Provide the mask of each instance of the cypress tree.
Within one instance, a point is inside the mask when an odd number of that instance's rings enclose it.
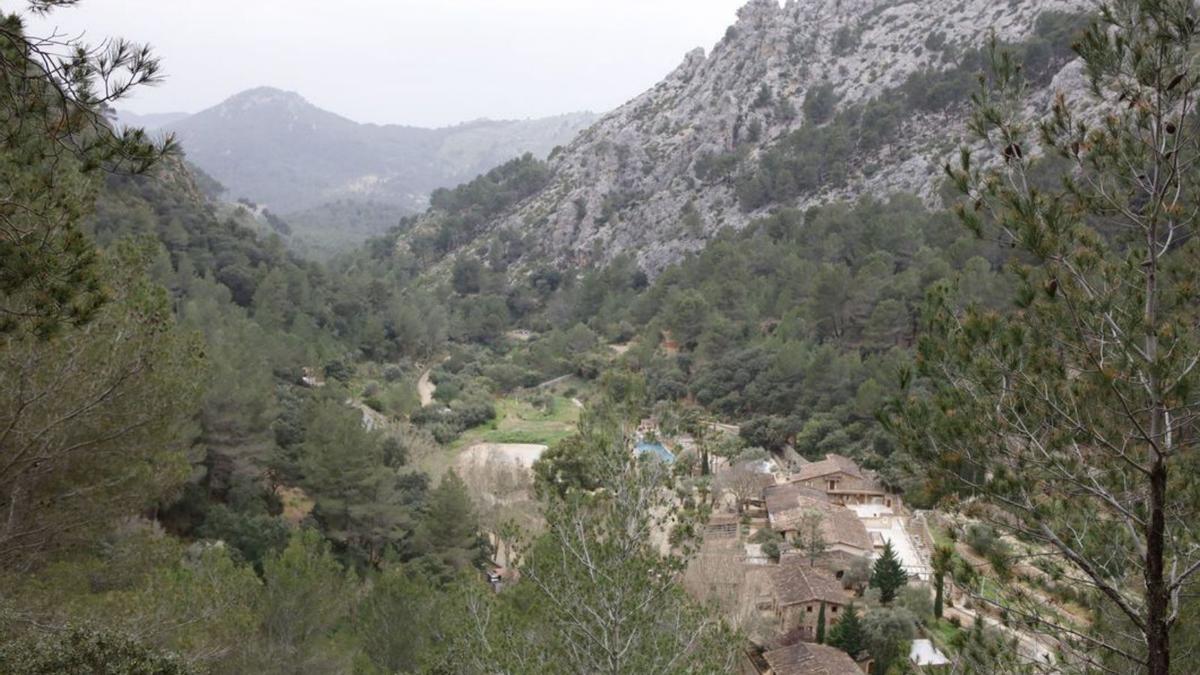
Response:
[[[881,555],[875,562],[870,583],[870,587],[880,589],[881,603],[888,605],[894,600],[897,590],[907,584],[907,575],[888,540]]]
[[[816,631],[816,642],[819,644],[824,644],[826,636],[826,606],[823,601],[820,605],[817,622]]]
[[[842,617],[830,630],[828,644],[843,651],[853,658],[857,660],[865,647],[865,642],[862,622],[853,603],[851,603],[846,609]]]

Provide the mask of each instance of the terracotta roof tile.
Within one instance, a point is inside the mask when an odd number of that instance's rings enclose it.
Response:
[[[819,567],[811,567],[808,560],[802,560],[800,556],[788,556],[781,559],[780,563],[770,571],[771,581],[775,596],[780,606],[786,606],[814,601],[823,601],[840,605],[847,605],[851,600],[839,581],[829,572]]]
[[[843,506],[830,503],[827,496],[819,491],[797,485],[790,484],[768,489],[766,493],[766,506],[771,527],[780,533],[797,530],[806,512],[815,511],[822,515],[821,525],[823,537],[828,544],[842,544],[857,548],[868,554],[873,550],[871,539],[864,525],[854,512]]]
[[[843,473],[854,477],[863,478],[863,473],[859,466],[851,459],[837,454],[828,454],[825,459],[802,466],[792,479],[800,481],[808,480],[836,473]]]
[[[859,668],[847,654],[835,648],[824,645],[800,643],[767,652],[762,655],[775,675],[861,675]]]

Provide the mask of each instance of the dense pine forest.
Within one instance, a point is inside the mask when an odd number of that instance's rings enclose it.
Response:
[[[22,12],[0,11],[0,673],[609,673],[924,672],[913,645],[928,642],[956,673],[1188,673],[1200,626],[1195,598],[1198,351],[1196,201],[1198,7],[1190,0],[1113,0],[1094,12],[1045,11],[1027,39],[977,43],[903,79],[891,95],[842,106],[832,83],[810,89],[796,111],[765,82],[751,109],[802,120],[768,142],[761,122],[724,151],[700,153],[679,184],[721,186],[745,225],[713,227],[709,203],[690,199],[671,221],[682,237],[704,240],[662,268],[645,267],[635,249],[566,258],[548,255],[549,216],[510,225],[554,188],[563,159],[519,156],[459,186],[431,191],[428,209],[356,248],[315,260],[290,241],[287,218],[229,195],[174,139],[115,124],[110,111],[133,91],[160,81],[160,62],[149,48],[118,40],[93,48],[72,39],[31,35]],[[962,117],[966,134],[929,190],[844,194],[925,121]],[[849,510],[819,491],[826,462],[870,485],[921,525],[916,562],[880,539],[871,514],[850,518],[869,555],[831,562],[852,541],[827,528]],[[746,581],[792,564],[808,590],[813,567],[838,570],[792,630],[778,588]],[[642,196],[613,188],[597,215],[583,199],[564,203],[568,220],[619,223]],[[542,448],[526,467],[488,474],[470,453],[488,447]],[[790,525],[772,511],[784,492],[812,506]],[[1037,97],[1072,62],[1080,90]],[[735,537],[736,575],[718,567],[725,535]],[[74,0],[32,0],[27,11],[49,14]],[[832,50],[849,54],[860,37],[839,30]],[[932,34],[920,50],[944,50]]]

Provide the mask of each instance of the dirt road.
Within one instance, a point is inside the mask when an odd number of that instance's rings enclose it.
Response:
[[[433,402],[433,395],[436,389],[436,385],[431,382],[432,367],[423,372],[417,383],[417,388],[422,408],[429,405]]]

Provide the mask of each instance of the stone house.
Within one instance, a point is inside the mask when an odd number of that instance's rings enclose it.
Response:
[[[871,538],[864,524],[853,511],[830,500],[822,491],[792,483],[769,487],[764,492],[769,525],[789,542],[794,543],[801,537],[800,530],[811,513],[819,515],[821,535],[826,547],[826,553],[820,558],[820,564],[832,571],[839,580],[845,571],[857,558],[872,557],[874,550]]]
[[[810,566],[808,562],[795,556],[786,556],[769,571],[771,600],[770,607],[783,633],[793,633],[803,640],[815,640],[822,604],[825,608],[825,623],[827,632],[839,620],[841,614],[852,599],[832,573],[820,567]]]
[[[847,506],[874,505],[888,509],[898,509],[900,505],[898,496],[887,493],[874,475],[861,469],[852,459],[836,454],[828,454],[825,459],[804,465],[789,478],[789,482],[815,490],[819,490],[828,496],[831,502]]]

